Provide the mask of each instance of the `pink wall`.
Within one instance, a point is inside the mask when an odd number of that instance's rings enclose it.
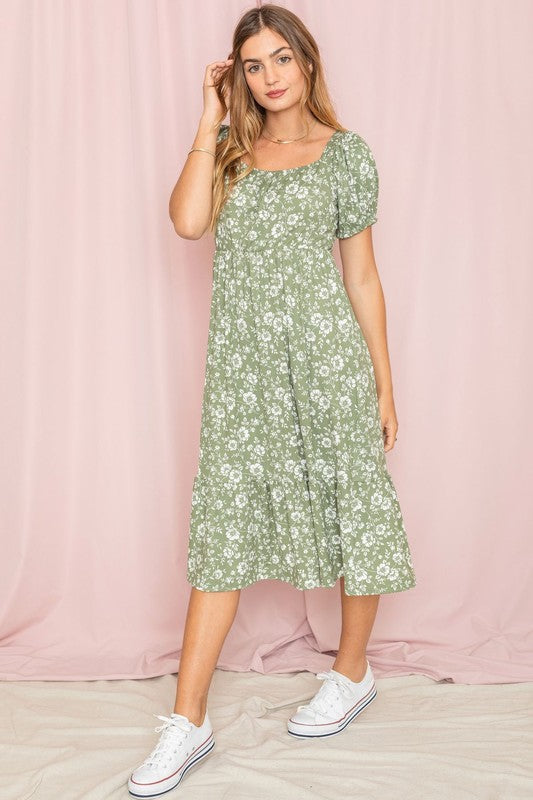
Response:
[[[193,138],[202,107],[201,84],[206,63],[227,57],[234,22],[250,4],[201,0],[197,2],[73,2],[53,5],[2,0],[0,34],[2,292],[0,296],[1,438],[0,678],[14,680],[146,677],[177,671],[189,587],[185,577],[190,496],[197,459],[211,280],[212,236],[195,242],[179,240],[168,217],[168,200]],[[387,459],[400,499],[418,578],[415,590],[383,596],[368,653],[377,676],[416,673],[470,684],[533,680],[531,563],[533,523],[530,457],[532,378],[531,345],[532,251],[532,3],[520,0],[336,2],[290,2],[318,39],[340,122],[364,135],[376,156],[380,177],[379,221],[374,227],[374,247],[387,302],[387,322],[399,427],[398,443]],[[282,582],[266,581],[243,589],[237,618],[222,651],[219,667],[283,672],[330,667],[340,628],[339,587],[301,592]]]

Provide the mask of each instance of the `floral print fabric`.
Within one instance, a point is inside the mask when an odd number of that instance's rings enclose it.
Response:
[[[201,425],[199,466],[192,488],[187,580],[203,591],[222,591],[240,588],[262,579],[280,579],[302,590],[332,585],[343,575],[347,595],[377,594],[402,591],[415,586],[415,576],[397,495],[386,465],[373,364],[332,253],[335,238],[350,237],[377,220],[378,175],[374,158],[363,137],[351,130],[334,132],[318,160],[305,166],[279,170],[254,170],[235,185],[216,222],[212,296]],[[218,138],[227,137],[229,127],[222,124]]]

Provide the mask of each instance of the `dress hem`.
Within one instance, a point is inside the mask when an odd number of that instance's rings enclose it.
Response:
[[[264,577],[252,579],[240,585],[220,588],[204,588],[194,583],[187,577],[187,581],[192,587],[205,592],[217,592],[232,591],[245,588],[263,580],[277,580],[291,585],[300,591],[306,591],[317,588],[334,588],[341,576],[347,577],[341,571],[333,582],[316,584],[312,586],[301,586],[285,578],[264,576]],[[398,593],[409,590],[417,585],[416,579],[407,584],[402,584],[398,587],[371,591],[366,590],[361,592],[350,593],[346,591],[345,585],[345,596],[364,596],[376,594],[383,594]]]

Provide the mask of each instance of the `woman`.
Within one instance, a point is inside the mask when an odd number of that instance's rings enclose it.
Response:
[[[316,676],[324,682],[315,696],[288,719],[288,733],[300,737],[324,737],[341,732],[377,695],[366,649],[381,593],[408,590],[416,582],[397,496],[383,454],[392,448],[398,431],[386,339],[384,300],[373,254],[371,226],[376,220],[378,177],[373,154],[360,135],[338,124],[327,92],[317,44],[297,15],[270,3],[246,12],[236,26],[231,57],[207,66],[204,83],[204,109],[194,143],[170,199],[170,214],[178,236],[198,240],[208,228],[215,228],[216,247],[198,473],[194,478],[187,576],[192,586],[183,643],[174,711],[156,731],[163,731],[155,749],[129,779],[130,794],[147,798],[174,788],[189,768],[201,761],[215,745],[207,710],[208,690],[223,642],[234,620],[242,587],[261,579],[281,579],[300,589],[334,585],[339,578],[342,602],[342,634],[333,668]],[[342,280],[331,253],[334,240],[338,238],[344,273]],[[220,125],[229,108],[232,123]]]

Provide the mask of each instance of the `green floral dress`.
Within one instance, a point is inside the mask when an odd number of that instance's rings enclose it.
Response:
[[[336,238],[350,237],[376,221],[378,178],[374,157],[362,136],[351,130],[334,132],[318,160],[300,167],[277,170],[255,169],[235,186],[216,223],[212,295],[201,426],[199,468],[193,482],[187,570],[187,581],[206,592],[237,589],[266,578],[283,580],[302,590],[333,586],[343,574],[346,594],[359,595],[399,592],[415,586],[415,577],[398,498],[386,464],[373,363],[331,251]],[[228,135],[228,125],[221,125],[218,141]]]

